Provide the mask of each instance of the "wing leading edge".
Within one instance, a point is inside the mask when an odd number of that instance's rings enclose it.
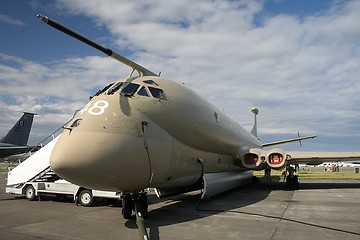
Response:
[[[324,162],[353,161],[360,161],[360,152],[287,152],[288,158],[288,163],[290,163],[297,164],[295,163],[304,164],[310,164],[315,165],[320,164]]]
[[[309,139],[312,139],[318,137],[315,135],[310,135],[312,136],[299,137],[297,138],[284,140],[278,141],[262,144],[262,147],[266,147],[271,146],[283,144],[293,142]]]

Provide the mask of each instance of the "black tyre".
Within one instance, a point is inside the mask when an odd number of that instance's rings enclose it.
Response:
[[[90,207],[93,204],[94,200],[93,195],[92,197],[92,192],[90,190],[86,190],[86,189],[80,192],[78,196],[78,200],[82,206],[86,207]]]
[[[140,212],[144,219],[146,219],[148,214],[148,208],[147,195],[145,194],[141,194],[139,198],[140,204]]]
[[[294,188],[297,189],[299,188],[299,185],[298,176],[294,176],[294,181],[293,185],[294,183]]]
[[[287,176],[286,181],[286,187],[289,189],[293,189],[291,190],[298,189],[298,176]]]
[[[290,176],[287,176],[286,179],[286,186],[289,190],[291,187],[291,180]]]
[[[132,198],[131,194],[125,194],[122,200],[122,214],[124,219],[131,219],[133,206],[132,199]]]
[[[31,185],[30,185],[26,187],[25,194],[26,199],[30,200],[31,201],[35,200],[36,198],[35,190],[33,186]]]

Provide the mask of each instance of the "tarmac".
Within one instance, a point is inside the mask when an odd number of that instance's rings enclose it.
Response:
[[[164,239],[244,239],[248,240],[257,239],[269,239],[273,240],[290,239],[355,239],[360,240],[360,181],[300,180],[299,190],[286,190],[284,182],[275,181],[269,184],[264,182],[248,185],[210,199],[199,201],[201,192],[195,192],[162,199],[157,199],[153,193],[149,193],[149,213],[145,225],[151,240]],[[70,199],[59,200],[54,197],[50,197],[37,201],[28,201],[24,197],[5,194],[6,173],[0,173],[0,239],[17,239],[21,240],[46,239],[67,239],[71,240],[86,239],[140,239],[135,220],[123,220],[121,213],[121,204],[107,205],[99,200],[95,206],[87,208],[75,205]]]

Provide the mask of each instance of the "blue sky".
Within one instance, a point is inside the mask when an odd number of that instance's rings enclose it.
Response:
[[[30,111],[37,112],[31,135],[30,143],[34,144],[68,120],[75,110],[86,104],[88,96],[114,80],[127,76],[129,69],[106,57],[95,50],[49,27],[36,18],[36,14],[41,13],[122,54],[155,72],[162,72],[162,76],[187,85],[222,109],[247,129],[251,129],[252,122],[251,107],[259,107],[259,134],[263,142],[273,141],[296,136],[298,130],[302,135],[317,134],[319,138],[304,142],[301,149],[298,144],[283,145],[283,149],[296,150],[349,151],[360,151],[360,78],[360,1],[296,0],[243,1],[129,1],[74,0],[40,1],[0,0],[0,107],[2,114],[0,122],[0,135],[4,135],[21,114],[15,111]]]

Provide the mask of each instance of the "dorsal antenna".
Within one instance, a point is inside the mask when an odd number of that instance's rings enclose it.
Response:
[[[254,107],[251,110],[251,111],[254,115],[254,123],[253,127],[251,131],[251,134],[255,136],[256,137],[258,137],[257,132],[257,115],[259,112],[258,108]]]

